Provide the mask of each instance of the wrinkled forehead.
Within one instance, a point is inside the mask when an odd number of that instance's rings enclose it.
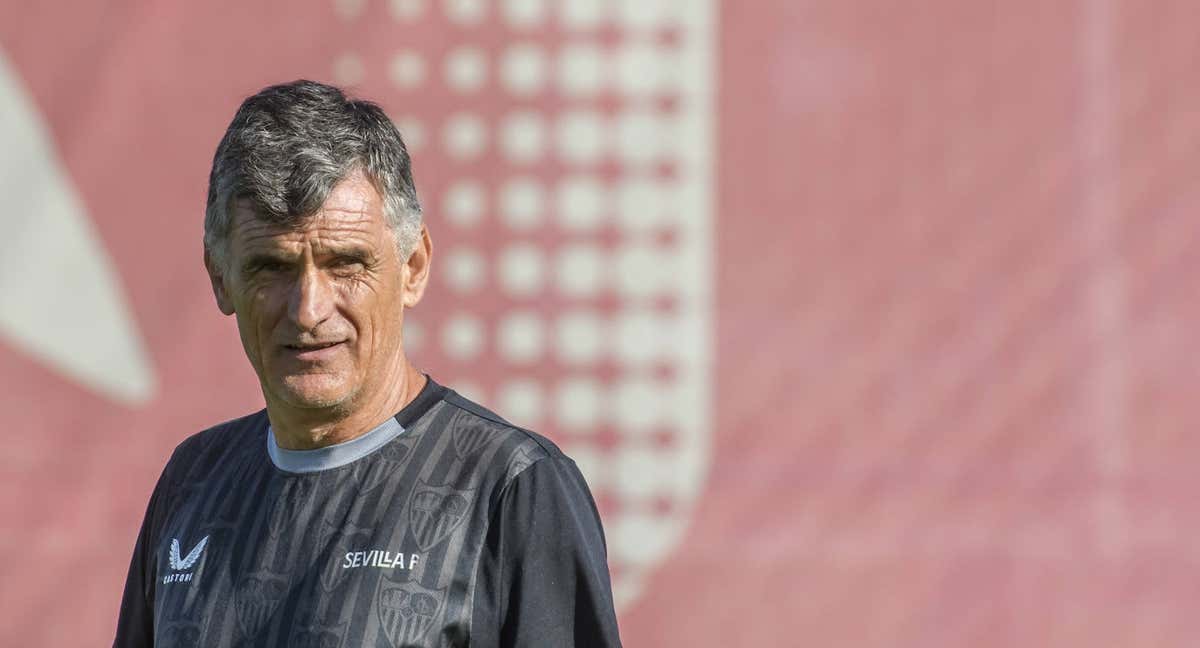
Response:
[[[231,205],[230,241],[232,250],[269,246],[274,247],[308,241],[328,247],[338,247],[340,243],[357,246],[377,245],[390,240],[388,225],[384,216],[382,199],[369,183],[354,182],[360,178],[349,178],[337,185],[317,211],[306,215],[291,214],[280,216],[263,214],[249,198],[236,198]]]

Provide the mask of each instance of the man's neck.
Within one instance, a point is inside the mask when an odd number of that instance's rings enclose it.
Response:
[[[379,397],[355,407],[348,411],[335,408],[326,409],[296,409],[280,403],[273,403],[268,399],[267,408],[272,430],[279,448],[291,450],[310,450],[348,441],[363,435],[394,415],[415,399],[426,384],[427,377],[411,365],[406,364],[399,380],[391,383],[394,387]]]

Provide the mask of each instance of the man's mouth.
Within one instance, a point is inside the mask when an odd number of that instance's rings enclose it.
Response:
[[[288,344],[284,346],[291,350],[299,352],[314,351],[325,349],[342,343],[339,341],[331,342],[310,344]]]
[[[344,341],[336,341],[334,342],[294,344],[285,344],[284,347],[294,358],[304,361],[319,361],[327,359],[332,359],[333,354],[336,354]]]

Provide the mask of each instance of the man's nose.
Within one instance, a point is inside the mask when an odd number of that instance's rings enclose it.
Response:
[[[302,271],[292,292],[289,303],[289,317],[298,328],[304,331],[314,332],[321,323],[330,318],[334,311],[334,292],[326,277],[316,268],[309,266]]]

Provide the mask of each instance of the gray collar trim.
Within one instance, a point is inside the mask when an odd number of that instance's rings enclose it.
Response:
[[[312,450],[290,450],[279,447],[272,429],[268,425],[267,436],[267,450],[273,464],[281,470],[296,473],[310,473],[344,466],[368,455],[390,442],[406,430],[393,418],[389,418],[371,431],[348,441]]]

